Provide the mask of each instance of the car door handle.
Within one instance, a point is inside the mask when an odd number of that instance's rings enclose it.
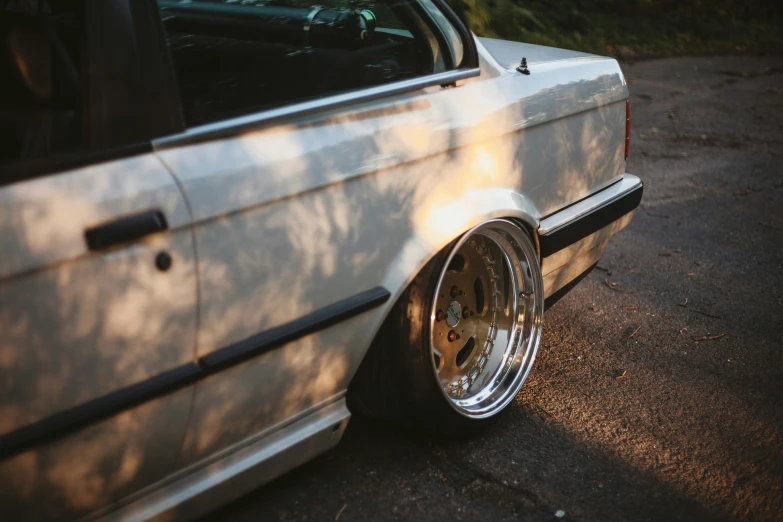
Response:
[[[167,230],[167,221],[161,210],[150,210],[141,213],[125,216],[97,226],[86,229],[84,233],[89,250],[94,251],[137,240],[147,235]]]

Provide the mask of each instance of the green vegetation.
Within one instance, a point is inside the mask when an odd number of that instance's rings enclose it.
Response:
[[[783,52],[783,0],[453,0],[475,32],[482,36],[495,37],[624,57],[692,52]]]

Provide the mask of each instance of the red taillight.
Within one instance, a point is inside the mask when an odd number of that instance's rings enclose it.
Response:
[[[625,145],[625,156],[626,160],[629,156],[630,144],[630,126],[631,122],[630,115],[630,102],[628,99],[626,102],[626,122]]]

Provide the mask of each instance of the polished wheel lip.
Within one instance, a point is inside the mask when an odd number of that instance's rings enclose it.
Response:
[[[467,232],[454,244],[440,271],[432,300],[428,325],[429,350],[432,371],[438,387],[449,405],[460,415],[473,419],[480,419],[490,417],[498,413],[516,396],[531,370],[540,343],[544,305],[543,283],[537,253],[531,239],[521,226],[512,221],[504,219],[493,219],[481,223]],[[512,262],[508,254],[513,254],[516,261],[513,265],[518,270],[513,270],[518,278],[521,274],[520,256],[524,258],[529,268],[526,282],[530,287],[518,292],[515,285],[513,292],[513,309],[522,322],[515,320],[509,332],[509,340],[504,347],[503,357],[492,373],[491,379],[484,379],[486,385],[466,399],[452,397],[445,388],[435,363],[434,346],[434,327],[438,304],[438,296],[450,265],[455,256],[468,241],[478,235],[495,235],[492,239],[501,251],[511,271]],[[520,316],[520,307],[526,304]]]

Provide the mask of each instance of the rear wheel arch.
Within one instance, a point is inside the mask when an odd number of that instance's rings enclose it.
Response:
[[[383,404],[362,404],[357,389],[366,390],[367,386],[381,388],[375,399],[391,396],[384,390],[392,390],[401,385],[417,389],[416,393],[428,394],[432,398],[433,382],[422,383],[422,370],[410,370],[411,361],[395,360],[393,351],[404,358],[415,357],[420,366],[432,365],[431,361],[425,359],[431,347],[421,341],[421,331],[430,331],[422,323],[430,320],[429,311],[424,311],[420,303],[430,302],[434,296],[427,295],[442,279],[441,269],[455,246],[460,243],[465,235],[490,222],[502,219],[516,226],[530,241],[533,252],[529,249],[528,259],[540,268],[540,252],[536,235],[537,220],[529,214],[522,213],[518,209],[495,216],[485,216],[444,245],[427,253],[416,268],[393,293],[394,302],[388,309],[375,334],[369,350],[385,350],[384,356],[366,354],[360,368],[349,387],[349,404],[360,412],[373,418],[372,410],[384,410],[393,421],[400,422],[410,418],[409,412],[400,411],[405,401],[390,400]],[[460,419],[465,414],[459,414],[450,419],[440,416],[442,423],[452,426],[461,426]],[[414,350],[402,350],[401,344],[415,345],[419,343],[426,352],[422,355]],[[445,389],[437,391],[444,394],[443,403],[449,403]],[[507,403],[487,417],[494,417]],[[408,382],[398,383],[389,379],[401,379]],[[540,338],[540,326],[536,338]],[[535,358],[535,347],[531,355]],[[543,292],[540,297],[543,303]],[[436,374],[434,381],[439,380]],[[477,427],[482,423],[475,422]]]
[[[444,250],[450,244],[458,240],[476,226],[483,222],[493,219],[506,219],[516,223],[526,231],[535,247],[539,263],[541,262],[541,250],[537,232],[540,222],[539,213],[528,199],[517,193],[503,190],[504,194],[511,205],[484,211],[480,214],[476,213],[462,228],[457,234],[438,244],[430,244],[420,234],[412,233],[400,248],[398,256],[389,266],[380,284],[391,292],[389,303],[377,325],[371,341],[375,341],[387,317],[409,285],[422,269]],[[500,189],[491,189],[487,191],[493,193],[479,199],[489,205],[499,197],[495,193]]]

